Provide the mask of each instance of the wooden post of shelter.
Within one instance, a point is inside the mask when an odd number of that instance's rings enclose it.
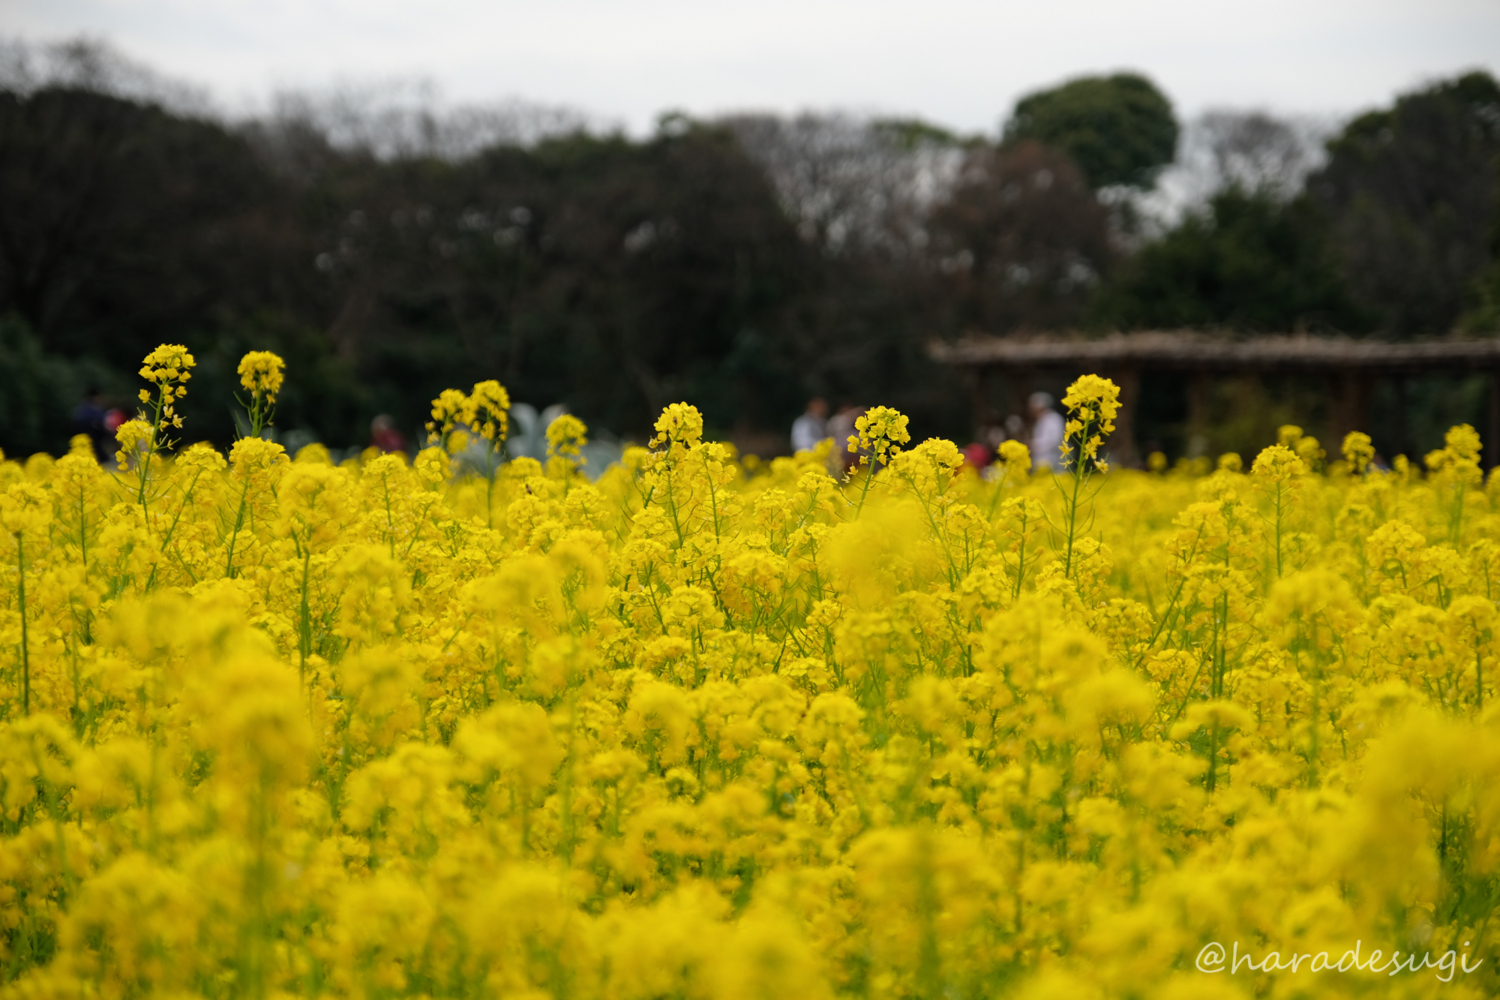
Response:
[[[1392,379],[1394,400],[1394,419],[1395,431],[1393,437],[1393,454],[1389,457],[1393,459],[1396,455],[1408,455],[1409,439],[1407,420],[1408,413],[1407,400],[1407,380],[1404,374],[1398,374]]]
[[[1004,380],[1009,410],[1020,416],[1029,426],[1030,418],[1027,407],[1029,397],[1036,388],[1034,372],[1024,367],[1006,366],[1004,370]]]
[[[993,423],[993,411],[989,393],[989,384],[990,366],[979,365],[970,369],[964,374],[970,392],[975,439],[980,440],[986,427]]]
[[[1486,427],[1482,441],[1483,449],[1481,455],[1483,467],[1487,470],[1495,468],[1500,462],[1500,366],[1490,368],[1488,373]]]
[[[1208,437],[1209,424],[1208,403],[1208,377],[1204,372],[1196,371],[1189,374],[1187,384],[1186,452],[1188,458],[1197,458],[1207,453],[1209,444]]]
[[[1138,403],[1140,378],[1138,370],[1132,367],[1112,369],[1108,375],[1119,388],[1119,410],[1115,422],[1115,430],[1106,443],[1105,450],[1110,454],[1112,462],[1122,467],[1138,467],[1141,460],[1135,434],[1135,413]]]
[[[1328,404],[1328,432],[1324,447],[1331,461],[1340,454],[1345,435],[1353,431],[1368,431],[1369,425],[1368,405],[1370,376],[1364,373],[1347,369],[1329,371],[1326,376]]]

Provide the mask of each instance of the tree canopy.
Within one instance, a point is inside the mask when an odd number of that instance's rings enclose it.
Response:
[[[1173,161],[1180,129],[1169,100],[1150,80],[1136,73],[1120,73],[1108,76],[1089,76],[1075,79],[1053,88],[1034,92],[1019,100],[1003,131],[1006,141],[1033,139],[1070,155],[1094,190],[1117,185],[1149,188],[1160,169]]]
[[[228,409],[194,401],[232,398],[238,353],[257,347],[280,352],[296,372],[278,401],[278,425],[343,448],[367,442],[371,417],[385,412],[414,438],[437,391],[495,377],[536,407],[562,402],[598,429],[643,439],[661,405],[684,399],[700,407],[716,432],[775,444],[810,395],[901,407],[923,434],[964,434],[969,412],[956,376],[926,355],[932,338],[1042,330],[1197,326],[1268,331],[1302,329],[1420,335],[1465,328],[1493,333],[1500,321],[1500,86],[1481,72],[1434,84],[1349,123],[1323,151],[1309,128],[1261,113],[1218,112],[1193,120],[1176,171],[1207,165],[1181,219],[1159,231],[1122,226],[1120,207],[1144,196],[1100,189],[1147,184],[1173,156],[1178,130],[1170,105],[1149,81],[1130,73],[1076,80],[1023,98],[1001,137],[960,137],[924,121],[868,119],[846,114],[671,116],[646,139],[584,129],[581,116],[508,107],[363,109],[353,98],[285,100],[257,121],[228,123],[195,106],[116,86],[96,74],[0,81],[0,447],[12,453],[66,448],[69,412],[92,383],[125,410],[138,360],[160,341],[185,343],[201,361],[185,410],[195,435],[223,443],[235,433]]]
[[[1328,144],[1329,162],[1307,182],[1309,193],[1327,215],[1342,274],[1356,300],[1373,315],[1378,328],[1396,334],[1444,332],[1450,330],[1464,309],[1473,282],[1494,255],[1492,244],[1500,201],[1500,84],[1484,72],[1472,72],[1401,97],[1393,107],[1357,116]]]
[[[1308,329],[1321,331],[1359,329],[1368,321],[1350,303],[1326,240],[1310,207],[1303,202],[1286,207],[1269,190],[1249,191],[1232,186],[1214,196],[1203,210],[1188,214],[1182,223],[1136,253],[1094,303],[1095,315],[1123,329],[1228,328],[1268,332]]]
[[[1117,256],[1110,242],[1106,211],[1092,195],[1079,170],[1066,155],[1029,140],[1001,147],[976,149],[968,155],[950,197],[933,212],[930,224],[939,271],[945,273],[953,327],[999,334],[1028,329],[1063,329],[1079,325],[1091,295]]]

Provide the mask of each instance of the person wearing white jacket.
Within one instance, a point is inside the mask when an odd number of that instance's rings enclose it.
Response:
[[[812,450],[822,441],[828,438],[828,404],[822,397],[816,397],[809,401],[806,411],[794,422],[791,432],[791,443],[794,451]]]
[[[1062,468],[1061,448],[1064,440],[1065,424],[1063,416],[1056,411],[1054,398],[1046,392],[1035,392],[1028,398],[1028,405],[1033,421],[1033,428],[1030,449],[1034,470]]]

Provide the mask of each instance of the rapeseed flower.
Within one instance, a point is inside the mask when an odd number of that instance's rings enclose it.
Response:
[[[238,366],[237,372],[242,387],[254,394],[262,396],[270,403],[274,404],[284,381],[284,362],[278,355],[268,351],[252,351],[243,356]]]
[[[889,407],[877,406],[860,415],[855,422],[856,434],[847,439],[848,450],[852,453],[858,453],[862,464],[884,465],[911,440],[906,416]]]
[[[816,453],[752,464],[705,437],[702,413],[682,402],[664,410],[652,441],[588,483],[575,474],[587,428],[570,416],[548,427],[549,461],[503,460],[509,397],[492,381],[433,400],[433,448],[336,464],[311,445],[294,457],[264,438],[165,450],[192,356],[169,344],[146,359],[151,411],[121,428],[119,472],[102,470],[87,449],[0,464],[0,996],[214,995],[696,997],[1240,996],[1346,992],[1362,982],[1331,971],[1218,976],[1192,970],[1209,941],[1283,955],[1373,947],[1469,956],[1461,984],[1411,972],[1379,981],[1410,996],[1497,993],[1494,883],[1500,876],[1500,741],[1493,719],[1500,653],[1500,489],[1483,478],[1477,433],[1456,427],[1426,465],[1379,472],[1363,435],[1343,441],[1344,465],[1325,475],[1318,442],[1291,426],[1243,470],[1238,455],[1165,474],[1103,469],[1119,396],[1109,380],[1086,376],[1068,391],[1071,466],[1060,476],[1031,476],[1025,446],[1007,441],[994,474],[970,475],[951,441],[911,442],[905,416],[877,407],[859,425],[860,484],[833,480]],[[273,355],[252,352],[241,385],[268,406],[284,385]]]
[[[266,351],[252,351],[243,356],[237,370],[241,386],[250,393],[250,400],[246,407],[249,416],[250,436],[259,437],[265,427],[272,422],[277,394],[284,383],[284,361],[276,354]]]
[[[578,469],[587,462],[581,453],[581,447],[587,443],[587,428],[583,421],[570,414],[562,414],[552,421],[546,429],[548,447],[549,465],[555,462],[562,462],[561,468]]]
[[[1357,475],[1364,475],[1374,457],[1375,453],[1371,440],[1368,435],[1354,430],[1346,435],[1341,448],[1344,459],[1348,464],[1351,471]]]

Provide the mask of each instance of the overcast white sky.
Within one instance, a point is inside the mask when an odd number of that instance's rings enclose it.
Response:
[[[428,78],[452,101],[514,97],[574,107],[645,131],[662,111],[846,109],[921,116],[964,131],[993,131],[1020,93],[1079,74],[1128,68],[1145,72],[1167,92],[1185,117],[1210,106],[1263,107],[1285,112],[1338,115],[1378,105],[1425,80],[1480,66],[1500,75],[1500,0],[923,0],[768,0],[733,4],[704,0],[0,0],[0,34],[47,42],[86,33],[169,75],[205,85],[230,109],[254,107],[276,89],[395,78]]]

